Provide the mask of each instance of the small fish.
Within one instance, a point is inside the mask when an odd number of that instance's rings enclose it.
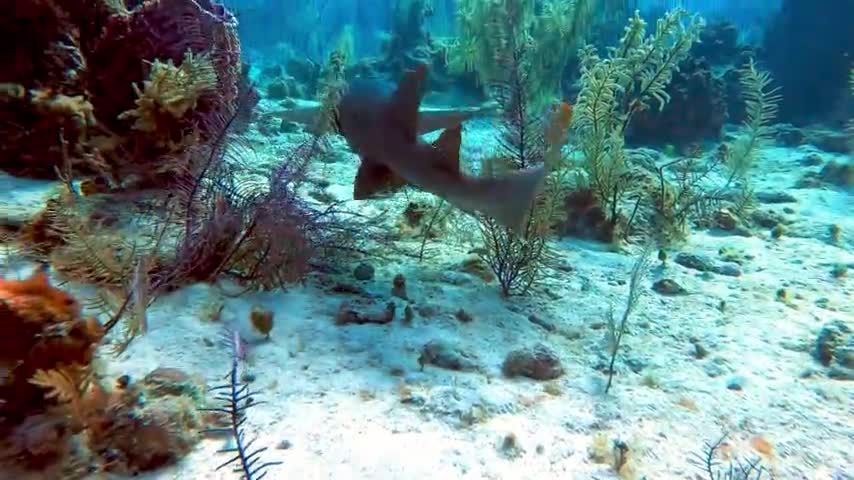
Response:
[[[419,109],[423,95],[426,66],[421,65],[406,73],[392,94],[383,89],[381,83],[365,80],[353,81],[338,105],[336,121],[339,132],[346,138],[351,149],[361,157],[361,163],[354,182],[354,199],[366,199],[376,197],[379,193],[394,192],[408,184],[439,196],[458,208],[469,213],[479,212],[488,215],[501,224],[518,232],[524,225],[530,207],[543,184],[547,169],[540,167],[513,172],[500,177],[491,178],[466,176],[460,171],[459,160],[462,126],[459,122],[446,127],[437,140],[431,144],[420,139]]]

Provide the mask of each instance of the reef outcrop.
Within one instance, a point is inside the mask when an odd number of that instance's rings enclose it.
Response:
[[[186,150],[209,142],[219,134],[224,123],[236,112],[240,90],[247,87],[241,71],[240,52],[236,18],[222,6],[210,0],[146,0],[128,8],[124,2],[32,0],[24,2],[4,2],[0,9],[0,39],[6,47],[0,55],[1,64],[11,66],[0,71],[0,146],[0,168],[13,174],[45,178],[56,177],[58,169],[101,176],[114,186],[121,187],[136,183],[153,183],[188,168]]]

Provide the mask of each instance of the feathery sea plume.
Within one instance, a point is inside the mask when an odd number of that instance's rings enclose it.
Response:
[[[264,461],[261,455],[268,447],[254,447],[255,439],[247,436],[245,425],[249,409],[264,402],[255,400],[258,392],[250,390],[249,384],[241,381],[239,370],[241,362],[245,357],[245,344],[236,330],[226,330],[223,334],[223,340],[231,351],[231,367],[226,378],[226,383],[212,387],[210,391],[216,394],[215,399],[222,403],[220,407],[202,409],[202,411],[213,412],[226,415],[230,424],[228,427],[206,429],[204,433],[232,435],[234,445],[222,449],[218,452],[232,455],[228,460],[215,468],[219,470],[228,466],[233,466],[234,470],[241,473],[244,480],[260,480],[266,476],[269,467],[282,464],[280,461]]]

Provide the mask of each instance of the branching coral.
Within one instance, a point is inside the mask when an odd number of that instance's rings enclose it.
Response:
[[[242,341],[236,332],[226,332],[225,339],[231,351],[231,367],[227,379],[227,383],[213,387],[209,390],[216,395],[216,400],[220,402],[220,407],[202,409],[203,411],[219,413],[227,416],[228,427],[207,429],[206,433],[224,433],[233,437],[236,446],[221,450],[220,453],[234,454],[231,458],[217,467],[217,471],[228,466],[233,466],[241,473],[244,480],[260,480],[266,476],[269,467],[282,464],[278,461],[262,461],[261,454],[268,448],[264,447],[253,447],[254,439],[248,439],[245,430],[246,414],[250,408],[261,403],[255,400],[259,392],[250,390],[248,383],[241,383],[240,378],[239,368],[242,357]]]
[[[635,263],[630,274],[629,289],[625,308],[618,322],[614,316],[613,307],[609,310],[607,318],[608,326],[607,332],[608,352],[610,358],[607,371],[608,377],[604,391],[607,395],[613,380],[615,361],[628,327],[628,320],[636,307],[643,290],[640,283],[648,271],[652,249],[649,243],[640,254]]]
[[[744,180],[753,162],[758,151],[773,133],[769,129],[769,124],[776,118],[781,98],[779,94],[779,87],[769,88],[772,81],[769,73],[757,69],[752,58],[740,71],[741,82],[746,109],[746,119],[744,123],[744,134],[738,137],[727,150],[725,161],[731,180]]]
[[[658,171],[659,187],[655,192],[653,204],[655,212],[654,225],[660,241],[669,242],[684,237],[690,216],[700,223],[707,223],[718,206],[730,193],[732,186],[738,186],[732,211],[738,216],[745,213],[753,204],[753,192],[748,174],[760,150],[771,135],[769,124],[776,118],[778,105],[781,99],[778,88],[771,88],[772,79],[767,72],[758,70],[752,59],[740,71],[741,81],[746,110],[746,116],[741,133],[731,142],[722,144],[711,158],[698,165],[695,158],[685,157],[661,166]],[[665,181],[665,170],[676,169],[675,186]],[[717,186],[713,183],[717,174],[724,176]]]
[[[761,460],[757,458],[743,460],[736,458],[732,458],[731,454],[724,455],[722,451],[727,441],[728,434],[724,434],[716,441],[712,443],[705,443],[702,453],[693,454],[692,463],[700,472],[704,480],[763,480],[769,472],[762,464]],[[725,466],[720,457],[729,457]]]
[[[552,258],[548,243],[548,237],[561,211],[567,167],[562,150],[568,139],[568,130],[572,114],[571,106],[563,103],[555,104],[546,123],[534,114],[529,93],[532,83],[526,60],[526,46],[513,43],[513,37],[506,37],[499,60],[504,70],[501,79],[494,82],[493,89],[502,109],[499,143],[501,147],[496,157],[486,160],[485,174],[508,169],[517,170],[541,165],[549,171],[544,191],[530,209],[523,231],[515,231],[501,226],[493,219],[481,216],[479,222],[482,243],[481,257],[498,278],[503,296],[526,292],[539,279],[543,269]]]
[[[336,131],[337,106],[346,89],[345,71],[347,56],[340,47],[331,53],[327,64],[323,70],[319,84],[319,92],[320,112],[317,116],[311,132],[320,137]]]

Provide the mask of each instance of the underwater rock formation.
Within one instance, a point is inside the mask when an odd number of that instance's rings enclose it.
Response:
[[[724,65],[736,63],[738,59],[743,53],[745,48],[739,44],[739,35],[738,28],[735,24],[725,21],[718,21],[707,26],[701,34],[700,42],[692,47],[692,57],[699,58],[704,58],[710,65]]]
[[[242,83],[240,49],[235,17],[220,5],[208,0],[153,0],[128,9],[123,2],[99,2],[35,0],[24,2],[8,2],[0,8],[3,42],[13,47],[1,53],[3,64],[14,66],[0,72],[0,133],[6,140],[0,148],[0,168],[14,174],[51,178],[58,167],[67,165],[73,171],[99,174],[118,187],[133,177],[148,177],[183,171],[187,166],[184,154],[188,148],[205,144],[221,130],[223,122],[234,113]]]
[[[772,74],[781,86],[784,96],[780,111],[780,121],[801,125],[815,122],[828,121],[841,124],[849,118],[844,106],[848,100],[847,95],[848,72],[851,67],[851,53],[854,49],[854,36],[851,32],[851,20],[854,16],[854,1],[842,1],[784,0],[781,9],[766,30],[764,41],[763,58]]]
[[[432,56],[433,44],[431,37],[424,24],[426,19],[432,14],[432,7],[422,0],[396,1],[392,30],[383,47],[385,54],[385,64],[389,71],[399,75],[417,65],[428,62]]]
[[[724,123],[740,123],[744,116],[744,103],[742,98],[738,69],[743,66],[752,55],[752,47],[738,44],[738,33],[735,25],[728,22],[718,22],[706,27],[701,34],[701,40],[692,47],[690,57],[683,63],[666,90],[671,99],[661,112],[655,109],[639,112],[634,116],[626,139],[633,144],[672,144],[684,146],[708,140],[719,140]]]
[[[432,7],[422,0],[402,0],[394,3],[394,11],[391,30],[384,35],[380,55],[355,59],[347,63],[344,70],[346,81],[358,78],[373,79],[384,79],[395,82],[407,71],[421,64],[428,65],[428,83],[431,91],[457,93],[468,99],[484,100],[483,92],[473,73],[451,74],[448,69],[447,54],[448,44],[432,38],[425,25],[425,20],[432,15]],[[271,98],[282,98],[287,97],[307,99],[315,99],[322,85],[322,70],[321,65],[293,51],[289,51],[287,58],[281,60],[283,64],[262,70],[262,78],[269,83],[268,93]]]
[[[719,138],[724,124],[727,120],[726,84],[724,80],[713,73],[708,63],[701,59],[689,58],[673,76],[673,80],[667,89],[672,101],[660,111],[655,109],[638,112],[633,118],[627,134],[627,140],[636,144],[660,144],[671,143],[681,145],[686,145],[709,139],[714,140]]]
[[[448,72],[446,45],[432,38],[425,25],[426,20],[433,15],[433,6],[423,0],[402,0],[396,2],[392,29],[382,47],[383,57],[371,61],[361,62],[357,68],[350,71],[351,76],[368,73],[382,74],[392,79],[399,78],[407,71],[420,64],[429,65],[427,81],[432,91],[447,91],[455,87],[476,98],[481,98],[478,94],[480,91],[473,75],[452,75]]]

